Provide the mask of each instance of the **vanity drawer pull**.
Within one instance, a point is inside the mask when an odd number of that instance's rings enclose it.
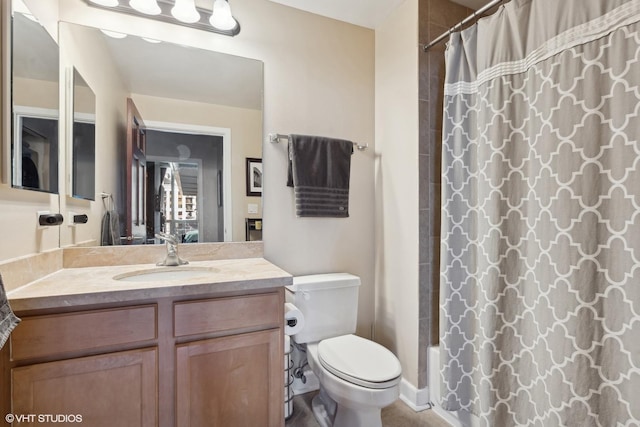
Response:
[[[278,293],[265,294],[204,300],[189,302],[174,303],[174,336],[179,337],[183,336],[237,330],[255,329],[256,330],[280,327],[283,322],[283,304]]]
[[[24,317],[19,325],[11,334],[11,360],[17,360],[47,356],[79,351],[156,339],[157,335],[156,321],[157,317],[157,310],[156,305],[89,311],[29,317]]]

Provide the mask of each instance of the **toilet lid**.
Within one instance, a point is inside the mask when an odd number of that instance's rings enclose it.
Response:
[[[346,381],[368,388],[388,388],[398,383],[401,373],[401,367],[399,361],[393,353],[381,345],[369,340],[353,335],[345,335],[323,340],[318,344],[318,357],[321,364],[330,372]]]

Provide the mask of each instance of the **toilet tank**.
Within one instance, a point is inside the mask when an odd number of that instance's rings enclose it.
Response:
[[[286,301],[294,304],[304,315],[304,326],[300,333],[293,336],[294,341],[301,344],[320,341],[327,338],[355,333],[357,320],[358,298],[358,291],[360,284],[360,277],[345,273],[333,273],[294,277],[292,285],[286,287]]]

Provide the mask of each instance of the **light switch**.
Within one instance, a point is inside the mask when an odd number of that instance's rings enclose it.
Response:
[[[256,204],[249,203],[248,206],[248,214],[257,214],[258,212],[258,205]]]

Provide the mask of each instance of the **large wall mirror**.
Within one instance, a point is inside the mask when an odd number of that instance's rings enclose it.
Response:
[[[177,235],[184,243],[246,240],[248,219],[259,220],[262,213],[261,197],[246,194],[246,158],[262,158],[263,112],[263,65],[260,61],[128,35],[62,22],[60,26],[62,52],[69,52],[63,44],[66,39],[83,41],[86,52],[73,53],[101,64],[101,72],[110,72],[110,87],[94,87],[97,106],[96,122],[105,130],[109,126],[124,128],[113,132],[120,137],[105,139],[103,131],[96,135],[96,154],[101,150],[101,144],[117,144],[120,154],[115,164],[99,164],[104,159],[96,158],[96,176],[96,192],[104,191],[98,186],[119,174],[116,180],[125,196],[118,197],[122,230],[122,241],[126,243],[162,243],[153,236],[160,231]],[[91,179],[91,170],[74,170],[74,180]],[[85,80],[92,82],[100,80],[89,74],[82,68]],[[109,114],[118,111],[118,120],[100,114]],[[65,58],[66,62],[74,63],[74,58]]]
[[[59,120],[59,60],[58,45],[21,0],[12,0],[12,142],[11,146],[12,166],[11,182],[13,187],[58,194]]]

